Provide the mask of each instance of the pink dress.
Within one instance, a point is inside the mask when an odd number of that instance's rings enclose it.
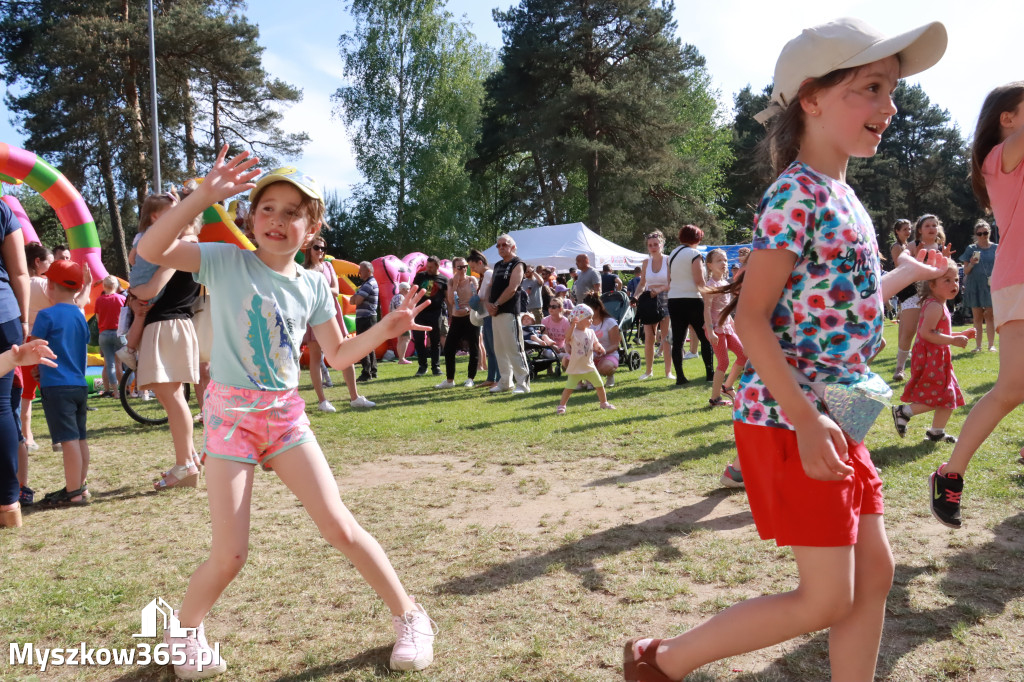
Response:
[[[922,302],[921,313],[917,331],[917,338],[912,350],[910,377],[906,384],[901,400],[906,403],[922,403],[934,408],[945,408],[954,409],[964,405],[965,401],[953,371],[950,346],[931,343],[921,337],[921,328],[926,308],[931,305],[940,305],[943,314],[936,329],[939,333],[949,335],[951,331],[951,322],[949,310],[944,304],[936,299],[929,297]]]

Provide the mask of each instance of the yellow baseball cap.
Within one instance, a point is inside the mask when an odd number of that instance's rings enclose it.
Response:
[[[307,196],[321,202],[325,203],[317,182],[315,178],[300,171],[294,167],[280,167],[265,174],[258,179],[256,186],[250,193],[250,201],[254,201],[263,188],[273,183],[283,181],[292,184],[301,192]]]

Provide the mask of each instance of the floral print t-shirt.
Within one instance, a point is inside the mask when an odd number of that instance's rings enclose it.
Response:
[[[800,162],[792,163],[763,195],[755,220],[752,249],[785,249],[798,255],[770,322],[787,360],[812,382],[854,383],[871,375],[866,362],[880,349],[883,323],[880,260],[872,221],[850,186],[820,173]],[[749,362],[741,378],[734,420],[750,424],[794,429]],[[805,384],[806,396],[824,413],[824,405]]]

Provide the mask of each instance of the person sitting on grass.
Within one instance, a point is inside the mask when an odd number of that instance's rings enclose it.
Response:
[[[63,488],[47,494],[41,502],[41,506],[83,505],[89,503],[86,483],[89,461],[89,450],[86,437],[87,396],[88,392],[85,376],[88,343],[90,334],[85,318],[75,301],[83,286],[84,273],[81,265],[71,260],[56,260],[47,271],[46,276],[49,281],[48,296],[53,305],[38,312],[32,331],[32,336],[47,341],[57,358],[56,366],[41,365],[38,370],[42,406],[53,444],[62,446],[65,482]]]
[[[566,337],[566,346],[570,356],[567,372],[568,376],[566,386],[562,393],[561,400],[555,413],[565,415],[567,402],[577,385],[586,382],[593,385],[596,391],[601,409],[616,409],[607,399],[603,381],[594,363],[595,356],[605,356],[605,349],[599,342],[596,334],[591,326],[595,312],[586,304],[576,304],[572,312],[570,327]]]

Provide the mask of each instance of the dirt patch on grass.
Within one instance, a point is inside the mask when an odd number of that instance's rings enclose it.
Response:
[[[338,473],[342,493],[370,488],[421,485],[442,491],[423,501],[431,517],[453,528],[502,526],[521,533],[536,534],[601,529],[642,522],[647,529],[682,524],[734,534],[753,524],[745,496],[716,488],[716,481],[682,472],[656,476],[637,472],[633,466],[596,458],[569,463],[536,463],[511,466],[499,466],[446,455],[386,459],[348,467]]]

